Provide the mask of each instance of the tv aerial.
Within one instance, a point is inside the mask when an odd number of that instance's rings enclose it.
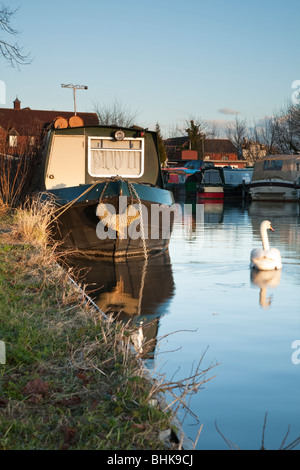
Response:
[[[69,88],[73,89],[74,108],[74,112],[75,116],[77,114],[76,107],[76,90],[87,90],[88,88],[88,86],[83,85],[65,84],[61,84],[61,87],[64,88]]]

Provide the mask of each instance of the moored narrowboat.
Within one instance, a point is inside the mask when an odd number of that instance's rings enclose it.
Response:
[[[167,250],[172,229],[174,200],[172,193],[164,188],[159,158],[156,133],[138,128],[122,128],[106,126],[84,126],[62,129],[54,129],[49,133],[42,157],[38,188],[45,198],[53,197],[58,207],[58,216],[53,235],[55,239],[59,239],[61,247],[75,250],[80,253],[98,256],[124,257],[129,256],[147,256],[154,252]]]
[[[233,198],[240,198],[245,199],[248,195],[248,187],[252,178],[253,168],[248,168],[242,169],[227,167],[214,167],[216,168],[202,170],[200,182],[197,186],[197,196],[205,198],[217,198],[219,199],[224,198],[228,199]]]

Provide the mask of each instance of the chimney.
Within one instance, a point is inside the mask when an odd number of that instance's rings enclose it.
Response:
[[[16,110],[20,110],[21,108],[21,104],[20,100],[16,97],[16,98],[13,103],[14,105],[14,109]]]

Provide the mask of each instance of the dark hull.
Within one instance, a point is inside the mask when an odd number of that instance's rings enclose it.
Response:
[[[115,213],[119,214],[119,195],[128,197],[128,204],[134,204],[137,209],[141,203],[146,211],[143,215],[143,231],[141,231],[141,223],[140,218],[126,228],[125,233],[120,235],[117,231],[110,227],[105,227],[105,221],[101,222],[96,213],[99,200],[94,197],[94,193],[101,194],[103,187],[102,183],[83,199],[78,200],[67,209],[62,204],[60,209],[61,213],[53,226],[53,238],[58,241],[61,249],[73,250],[77,256],[84,255],[110,257],[145,256],[145,252],[149,254],[165,251],[168,247],[173,224],[174,214],[172,208],[173,200],[169,192],[158,188],[147,187],[146,189],[141,185],[135,185],[140,199],[129,198],[130,194],[126,194],[126,186],[112,183],[107,192],[101,199],[101,203],[108,204],[115,209]],[[153,206],[159,207],[160,217],[153,217]],[[64,190],[60,190],[61,198]],[[133,237],[131,232],[133,226]],[[142,198],[146,195],[147,199]]]
[[[233,199],[247,199],[249,196],[249,190],[248,185],[239,185],[235,187],[226,187],[226,184],[224,187],[224,198],[228,199],[232,198]]]

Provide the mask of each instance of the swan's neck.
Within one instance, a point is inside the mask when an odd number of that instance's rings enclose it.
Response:
[[[261,231],[261,236],[262,240],[263,250],[269,250],[269,242],[268,237],[267,230],[266,228],[262,228]]]

